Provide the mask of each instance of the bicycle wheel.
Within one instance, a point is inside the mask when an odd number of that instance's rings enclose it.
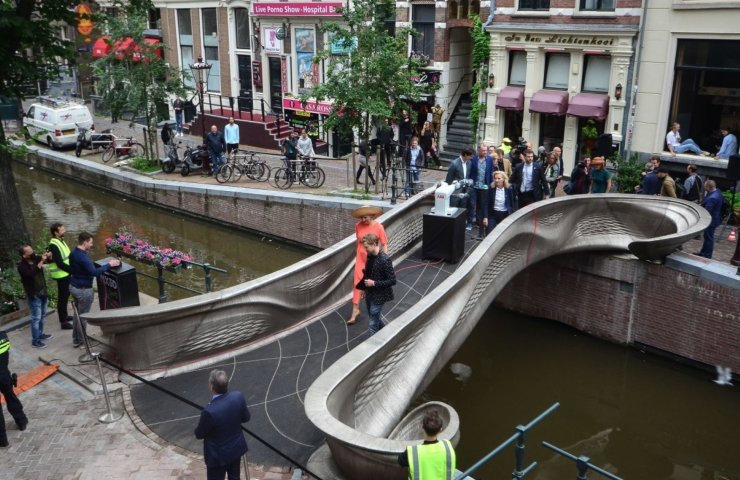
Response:
[[[303,169],[299,174],[299,179],[301,183],[307,187],[312,188],[317,188],[320,179],[320,175],[315,167]]]
[[[133,143],[130,147],[129,153],[129,157],[140,157],[145,155],[145,149],[143,145],[139,143]]]
[[[102,159],[104,163],[106,163],[110,161],[113,157],[115,153],[115,146],[112,144],[106,148],[102,155]]]
[[[225,183],[231,179],[234,169],[233,164],[227,163],[220,167],[216,175],[216,178],[219,183]]]
[[[260,167],[260,170],[261,174],[255,178],[258,182],[264,182],[268,180],[270,178],[271,174],[271,170],[270,166],[266,163],[265,162],[261,162],[259,163]]]
[[[245,172],[248,178],[257,181],[262,181],[261,179],[265,172],[264,166],[261,164],[251,162],[245,165]]]
[[[287,189],[291,187],[293,182],[292,177],[289,171],[286,168],[282,167],[275,171],[274,180],[275,186],[281,189]]]

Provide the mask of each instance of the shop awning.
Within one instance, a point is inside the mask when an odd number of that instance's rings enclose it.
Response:
[[[109,54],[111,47],[107,41],[110,41],[109,37],[102,37],[95,41],[92,47],[92,57],[96,59],[101,58]]]
[[[523,111],[524,107],[524,88],[522,87],[507,86],[501,90],[496,99],[496,108],[500,108],[506,110]]]
[[[531,99],[529,108],[530,112],[555,115],[565,115],[568,109],[568,100],[569,96],[567,91],[548,90],[544,89],[536,92]]]
[[[157,38],[145,37],[143,40],[144,47],[143,48],[146,52],[153,50],[155,55],[159,58],[163,58],[163,55],[161,45],[160,46],[161,41]],[[134,61],[140,61],[142,57],[141,53],[142,49],[139,45],[135,45],[133,50],[132,59]]]
[[[601,120],[605,119],[608,113],[609,101],[608,95],[587,93],[579,93],[572,98],[567,109],[567,114],[578,117],[589,118],[593,118]]]

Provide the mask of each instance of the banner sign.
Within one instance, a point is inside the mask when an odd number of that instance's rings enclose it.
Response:
[[[252,2],[253,13],[253,16],[308,16],[312,17],[317,16],[342,16],[336,11],[343,6],[342,2]]]
[[[319,102],[307,101],[304,105],[299,98],[283,98],[283,108],[289,110],[295,110],[324,115],[328,115],[332,112],[333,105],[331,104]]]

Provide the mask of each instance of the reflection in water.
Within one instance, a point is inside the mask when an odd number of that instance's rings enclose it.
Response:
[[[588,455],[593,463],[625,479],[644,480],[740,480],[740,389],[719,386],[714,383],[714,371],[707,372],[633,349],[602,341],[555,322],[527,317],[490,307],[461,349],[451,360],[451,368],[443,369],[419,401],[441,400],[454,405],[461,417],[461,440],[458,446],[458,466],[463,471],[512,435],[517,424],[526,424],[556,401],[562,406],[532,429],[528,438],[525,465],[537,460],[539,465],[530,476],[541,480],[576,478],[575,466],[540,445],[545,440],[576,455]],[[514,450],[511,446],[473,476],[477,479],[510,478],[514,465]],[[472,373],[464,378],[458,364],[471,367]],[[588,478],[604,478],[592,473]]]
[[[169,213],[160,208],[150,207],[64,179],[16,164],[14,170],[26,222],[34,240],[47,233],[51,223],[61,220],[67,227],[66,241],[73,249],[79,231],[86,230],[94,235],[94,247],[91,255],[94,260],[106,257],[105,240],[121,228],[127,229],[137,237],[148,240],[157,245],[185,251],[192,255],[196,261],[213,265],[226,270],[227,274],[212,272],[213,288],[219,290],[267,274],[294,263],[310,255],[310,251],[259,236],[244,233],[185,217],[177,213]],[[165,273],[166,279],[200,291],[204,290],[204,272],[198,267],[176,273]],[[157,282],[138,276],[140,290],[157,297]],[[156,268],[130,260],[123,260],[131,263],[137,270],[156,276]],[[191,295],[168,285],[167,292],[171,298],[180,298]]]

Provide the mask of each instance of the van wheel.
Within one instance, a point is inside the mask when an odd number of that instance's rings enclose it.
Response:
[[[58,146],[52,141],[51,137],[47,136],[47,143],[52,150],[58,150]]]

